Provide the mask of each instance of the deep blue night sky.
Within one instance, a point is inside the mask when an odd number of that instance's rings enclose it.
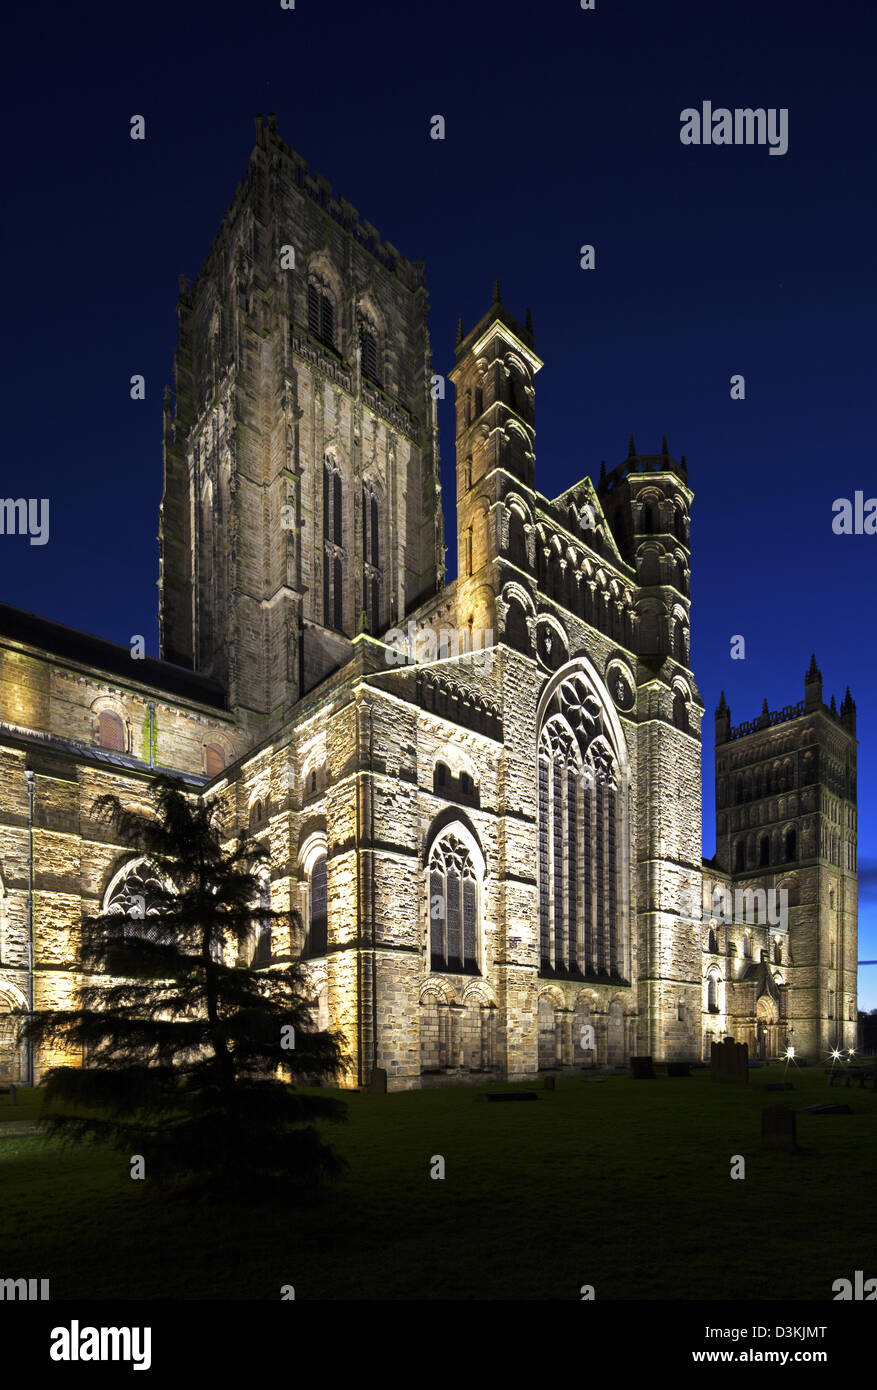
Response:
[[[724,687],[736,722],[802,698],[804,672],[815,649],[828,698],[850,686],[858,704],[861,908],[859,957],[877,958],[877,688],[872,630],[877,536],[834,536],[832,500],[877,492],[874,459],[874,43],[877,27],[871,3],[614,3],[583,12],[577,0],[452,0],[415,6],[405,0],[297,0],[293,11],[271,0],[213,4],[20,8],[6,43],[3,392],[5,397],[2,495],[50,498],[52,535],[46,547],[0,537],[0,599],[122,643],[141,632],[155,654],[161,390],[171,376],[178,274],[195,275],[248,161],[255,112],[277,111],[279,132],[407,257],[426,261],[435,371],[450,369],[459,313],[468,330],[489,305],[494,277],[516,316],[531,305],[542,371],[537,378],[537,487],[549,495],[624,458],[631,429],[640,452],[686,453],[693,490],[692,659],[705,706],[704,853],[713,854],[713,710]],[[766,147],[684,147],[679,140],[681,110],[710,99],[714,106],[789,108],[789,153],[771,157]],[[441,415],[447,538],[453,548],[453,435],[449,402]],[[860,1008],[877,1007],[877,965],[860,972]],[[146,375],[147,400],[129,400],[131,374]],[[146,142],[128,138],[133,113],[147,118]],[[581,244],[596,246],[596,271],[579,269]],[[446,117],[446,141],[429,139],[431,115]],[[745,375],[746,401],[731,401],[729,378]],[[746,637],[746,660],[730,660],[731,635]]]

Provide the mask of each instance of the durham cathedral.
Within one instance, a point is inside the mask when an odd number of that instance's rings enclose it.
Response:
[[[715,715],[716,857],[702,859],[701,701],[690,660],[690,480],[684,457],[636,451],[549,499],[537,489],[534,421],[538,358],[529,311],[522,324],[503,304],[498,284],[482,319],[459,334],[449,384],[432,370],[424,263],[409,261],[279,137],[274,116],[262,121],[245,174],[193,285],[181,279],[172,391],[165,391],[160,549],[160,659],[0,604],[0,1080],[38,1081],[53,1062],[83,1063],[80,1055],[29,1052],[17,1037],[22,1012],[72,1006],[82,919],[149,901],[152,872],[93,812],[101,793],[146,808],[155,772],[170,772],[216,809],[225,841],[246,830],[258,847],[253,866],[264,901],[289,916],[255,932],[249,962],[269,972],[298,957],[305,962],[316,1024],[344,1034],[347,1087],[365,1086],[380,1067],[391,1090],[624,1066],[636,1054],[662,1061],[708,1059],[711,1042],[732,1036],[762,1059],[855,1047],[857,943],[856,707],[850,695],[825,703],[818,664],[802,653],[802,685],[787,706],[735,724],[723,696]],[[436,401],[455,390],[457,578],[446,582]]]

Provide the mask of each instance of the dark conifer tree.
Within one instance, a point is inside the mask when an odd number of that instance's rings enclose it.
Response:
[[[147,1180],[177,1180],[202,1189],[253,1193],[278,1180],[295,1189],[341,1172],[343,1164],[314,1126],[316,1120],[346,1120],[346,1106],[335,1098],[304,1093],[292,1083],[315,1084],[337,1078],[342,1066],[340,1035],[316,1030],[302,966],[287,957],[281,965],[254,965],[265,957],[253,947],[269,924],[288,924],[290,915],[261,905],[253,864],[257,849],[245,835],[224,850],[215,805],[198,805],[176,779],[160,776],[153,782],[154,813],[125,809],[114,795],[100,798],[94,808],[117,832],[120,842],[143,856],[149,891],[125,911],[105,912],[84,922],[77,966],[84,978],[75,1009],[34,1014],[24,1028],[35,1043],[85,1051],[85,1067],[55,1066],[47,1073],[44,1123],[49,1134],[74,1142],[89,1139],[111,1143],[129,1155],[143,1155]]]

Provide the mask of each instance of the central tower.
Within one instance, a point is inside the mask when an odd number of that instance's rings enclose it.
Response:
[[[232,708],[257,734],[277,724],[296,701],[349,656],[349,641],[364,628],[374,633],[396,622],[437,588],[444,552],[424,265],[409,262],[279,138],[273,117],[257,120],[257,140],[246,173],[192,288],[181,280],[174,400],[165,394],[164,481],[160,527],[160,616],[162,657],[221,680]]]

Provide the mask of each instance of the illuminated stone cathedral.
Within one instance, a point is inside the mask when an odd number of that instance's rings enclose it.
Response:
[[[763,1057],[855,1045],[857,935],[855,703],[825,704],[814,660],[800,702],[734,727],[723,696],[716,718],[717,856],[701,859],[701,701],[690,663],[690,484],[684,457],[638,453],[549,499],[536,490],[534,408],[537,357],[532,326],[509,313],[496,286],[491,307],[455,346],[457,579],[445,582],[436,404],[447,384],[432,369],[423,263],[408,260],[280,139],[270,116],[195,283],[181,283],[173,394],[166,393],[160,575],[161,659],[135,659],[129,650],[0,604],[0,1079],[38,1079],[59,1055],[30,1056],[16,1041],[16,1014],[72,1002],[80,922],[101,909],[127,913],[150,896],[151,870],[94,818],[93,803],[104,792],[143,806],[156,769],[183,777],[195,796],[218,802],[225,836],[247,828],[260,847],[255,866],[264,901],[291,912],[292,930],[259,931],[251,960],[266,971],[299,956],[307,962],[316,1022],[346,1035],[348,1086],[366,1085],[379,1067],[394,1089],[625,1065],[634,1054],[665,1061],[708,1058],[710,1041],[732,1036]]]

